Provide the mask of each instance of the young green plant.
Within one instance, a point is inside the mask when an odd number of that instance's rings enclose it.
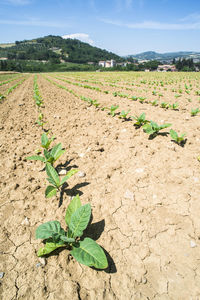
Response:
[[[133,126],[140,127],[149,122],[150,121],[146,120],[145,113],[142,113],[140,116],[136,116],[132,118],[136,120],[137,121],[133,124],[135,125]]]
[[[165,124],[159,125],[156,123],[152,121],[150,121],[150,123],[143,125],[143,128],[144,132],[152,136],[154,136],[158,134],[160,130],[170,127],[172,124],[169,123]]]
[[[51,185],[47,186],[46,190],[45,191],[45,196],[46,198],[50,198],[56,195],[57,193],[57,192],[61,191],[61,189],[64,183],[71,177],[79,171],[75,169],[70,170],[61,180],[60,180],[59,176],[56,170],[51,164],[47,162],[46,165],[45,169],[48,176],[47,180],[48,180]]]
[[[178,133],[172,129],[170,129],[170,135],[173,141],[174,141],[179,145],[180,145],[184,144],[185,140],[185,138],[184,138],[186,134],[185,133],[180,135],[179,137],[178,134]]]
[[[113,117],[117,114],[116,113],[115,111],[118,109],[119,105],[115,106],[113,105],[108,109],[111,110],[107,113]]]
[[[90,204],[81,205],[81,201],[78,195],[72,199],[67,209],[65,217],[65,222],[67,226],[67,230],[66,231],[63,229],[58,221],[50,221],[39,226],[36,230],[36,239],[41,239],[45,241],[45,246],[39,249],[37,254],[39,257],[46,255],[59,248],[65,248],[69,250],[71,255],[80,263],[90,267],[94,267],[98,269],[104,269],[108,267],[108,264],[106,256],[102,248],[92,239],[87,237],[82,240],[80,238],[83,234],[83,232],[87,227],[91,217],[91,208]]]
[[[43,134],[41,140],[41,144],[44,149],[44,156],[39,155],[35,155],[27,157],[26,160],[37,160],[41,161],[45,163],[49,162],[50,163],[53,165],[55,161],[57,161],[60,156],[66,151],[62,149],[62,144],[60,143],[56,145],[50,150],[48,150],[49,147],[54,138],[53,136],[51,139],[48,139],[47,135],[45,134]]]

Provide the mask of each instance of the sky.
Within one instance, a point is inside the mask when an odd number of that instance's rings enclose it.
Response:
[[[119,55],[128,55],[135,54],[147,51],[155,51],[161,53],[179,51],[195,51],[200,52],[200,0],[96,0],[10,0],[0,0],[0,43],[6,43],[41,37],[49,35],[56,35],[79,39],[92,45],[115,53]]]

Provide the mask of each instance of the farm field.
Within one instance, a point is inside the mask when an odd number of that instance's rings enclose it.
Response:
[[[0,166],[1,195],[0,206],[1,221],[0,280],[0,296],[1,300],[30,299],[45,299],[52,300],[71,299],[75,300],[174,299],[179,300],[200,298],[200,163],[200,105],[200,73],[178,73],[90,72],[72,73],[17,74],[0,75],[0,83],[13,80],[0,86],[0,95],[4,95],[0,103],[0,131],[1,135],[0,150],[1,157]],[[57,219],[65,229],[65,215],[66,209],[73,197],[79,194],[82,204],[90,203],[92,208],[92,221],[83,235],[92,238],[105,250],[109,266],[104,270],[97,270],[79,263],[65,250],[54,252],[43,260],[37,257],[37,250],[43,246],[42,240],[35,239],[36,228],[43,223]],[[51,198],[45,198],[45,190],[48,184],[43,161],[26,160],[27,156],[36,155],[36,150],[41,149],[41,136],[44,129],[57,138],[51,144],[61,143],[66,152],[53,165],[59,169],[78,169],[77,173],[70,178],[63,193]],[[185,134],[182,143],[176,143],[170,133],[171,128],[180,135]],[[146,121],[152,121],[161,126],[159,131],[151,134],[155,124]],[[35,103],[39,97],[36,91],[36,82],[42,102],[41,107]],[[39,112],[42,116],[37,124]]]

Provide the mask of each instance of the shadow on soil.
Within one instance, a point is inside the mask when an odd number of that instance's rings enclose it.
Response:
[[[153,134],[149,135],[149,139],[148,137],[149,140],[153,140],[155,137],[160,135],[161,136],[168,136],[169,134],[169,132],[160,132]]]
[[[81,188],[90,184],[89,182],[85,182],[77,184],[72,188],[71,189],[67,189],[68,185],[66,182],[65,182],[62,187],[60,194],[59,203],[59,207],[61,206],[63,202],[64,194],[68,195],[66,196],[70,196],[72,197],[77,195],[78,193],[80,197],[82,194],[83,196],[83,192],[79,190]]]

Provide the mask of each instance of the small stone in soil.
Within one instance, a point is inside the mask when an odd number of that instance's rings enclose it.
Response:
[[[4,272],[0,272],[0,279],[2,279],[3,278],[5,273]]]
[[[78,177],[82,178],[86,176],[86,173],[82,171],[79,171],[77,175],[78,175]]]
[[[39,261],[42,266],[45,266],[46,264],[46,259],[41,257],[40,256]]]
[[[134,195],[130,190],[126,190],[125,194],[124,195],[125,198],[127,199],[134,200]]]
[[[190,247],[192,248],[197,247],[197,245],[192,239],[190,242]]]
[[[58,174],[61,175],[66,175],[67,174],[67,170],[66,169],[63,169],[59,170]]]
[[[26,217],[21,223],[21,225],[24,225],[29,226],[30,224],[28,218]]]

